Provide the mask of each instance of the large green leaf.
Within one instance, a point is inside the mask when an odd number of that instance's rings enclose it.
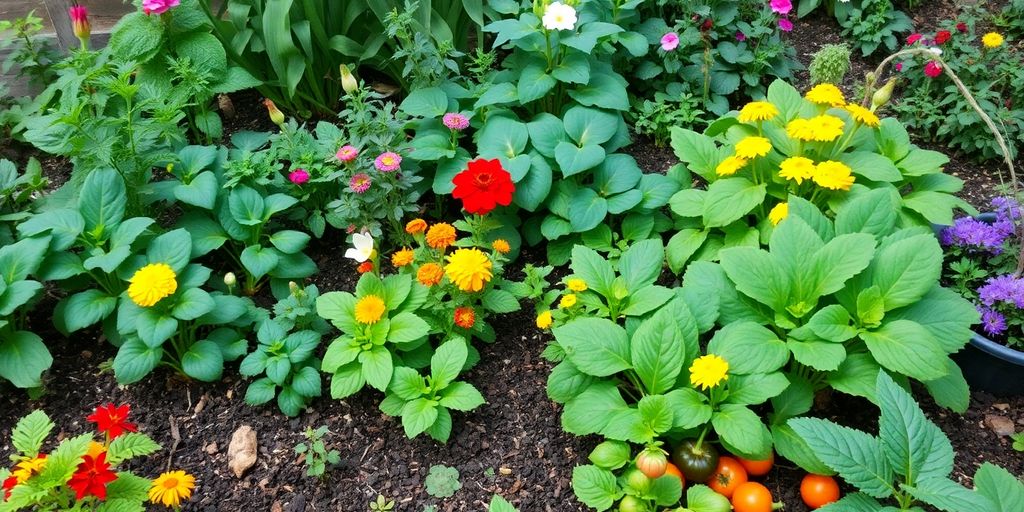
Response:
[[[42,385],[41,374],[51,366],[52,358],[46,346],[38,335],[28,331],[11,331],[0,340],[0,377],[7,380],[16,387],[23,388],[34,388]]]
[[[608,470],[589,465],[578,466],[573,469],[572,484],[573,490],[578,499],[588,506],[600,511],[609,510],[615,502],[622,497],[623,493],[618,486],[615,475]]]
[[[740,375],[771,372],[780,368],[788,361],[789,352],[785,344],[770,330],[754,322],[741,321],[731,323],[717,331],[708,344],[707,350],[709,354],[719,355],[729,363],[729,373]]]
[[[661,273],[665,256],[661,240],[649,239],[634,243],[623,252],[619,260],[619,272],[631,294],[642,288],[653,284]]]
[[[736,404],[723,404],[718,411],[712,415],[711,421],[722,442],[728,446],[731,452],[744,457],[756,460],[761,460],[766,458],[770,455],[772,443],[771,435],[756,413],[745,406]]]
[[[930,234],[920,234],[891,243],[880,251],[872,267],[872,284],[879,286],[887,311],[912,304],[922,298],[938,281],[942,271],[943,252],[935,237]]]
[[[630,343],[631,359],[635,370],[645,388],[646,394],[662,394],[671,390],[674,386],[686,356],[684,344],[681,342],[682,334],[672,316],[672,310],[664,308],[640,325],[634,333]]]
[[[447,341],[438,347],[431,359],[430,365],[431,371],[431,377],[436,388],[443,389],[453,383],[465,365],[469,353],[464,338],[457,337]]]
[[[105,239],[118,227],[124,217],[127,199],[124,181],[118,172],[108,167],[94,170],[88,174],[80,192],[79,201],[79,211],[85,221],[85,229],[95,236]]]
[[[882,413],[879,422],[879,438],[885,450],[885,454],[894,470],[905,478],[908,483],[930,478],[944,478],[952,471],[954,452],[948,439],[938,427],[927,419],[917,403],[910,394],[901,388],[884,372],[879,372],[877,380],[877,401]]]
[[[566,403],[562,416],[562,428],[567,432],[577,435],[583,435],[604,432],[609,423],[614,416],[624,411],[630,410],[614,383],[606,381],[599,381]]]
[[[718,179],[708,187],[704,202],[703,221],[704,227],[720,227],[725,226],[741,218],[763,202],[766,194],[766,184],[755,184],[744,178],[737,178]]]
[[[974,483],[977,492],[986,497],[996,505],[994,512],[1013,512],[1024,509],[1024,484],[1015,476],[1006,470],[987,462],[981,465],[974,476]]]
[[[793,418],[787,423],[809,446],[818,458],[841,476],[847,482],[865,493],[877,498],[884,498],[893,495],[893,470],[885,456],[881,443],[875,438],[863,432],[838,425],[828,421],[816,418]]]
[[[625,329],[606,319],[588,317],[577,319],[555,328],[553,332],[557,341],[564,349],[568,358],[581,372],[598,377],[606,377],[627,369],[631,368],[629,340]]]
[[[591,248],[581,245],[577,245],[572,248],[572,255],[570,267],[576,276],[584,280],[589,288],[608,298],[612,298],[612,287],[615,275],[610,263],[598,253]]]
[[[940,378],[946,375],[948,358],[930,332],[921,325],[909,320],[896,320],[882,325],[878,330],[861,333],[861,336],[874,358],[884,367],[890,370],[919,380],[926,381]]]

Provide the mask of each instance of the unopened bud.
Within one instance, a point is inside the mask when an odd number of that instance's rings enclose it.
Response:
[[[276,125],[280,127],[284,125],[285,121],[285,117],[283,113],[277,108],[273,101],[269,99],[265,99],[264,104],[268,111],[269,116],[272,122]]]
[[[290,293],[293,295],[297,295],[297,294],[300,290],[300,289],[297,283],[293,281],[289,281],[288,285],[289,287]]]
[[[339,69],[340,69],[341,80],[343,89],[347,94],[351,94],[358,89],[358,82],[346,64],[341,64]]]
[[[232,272],[227,272],[224,277],[224,284],[229,287],[232,287],[236,285],[237,281],[235,274]]]
[[[88,11],[86,7],[81,5],[74,5],[69,8],[69,14],[72,24],[73,34],[82,42],[83,48],[87,44],[91,31],[91,27],[88,18]]]
[[[898,78],[891,78],[884,86],[875,91],[872,98],[872,111],[886,104],[889,100],[894,90]]]

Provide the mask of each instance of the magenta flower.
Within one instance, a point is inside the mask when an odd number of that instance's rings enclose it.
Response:
[[[785,15],[789,13],[792,9],[792,5],[791,0],[770,0],[770,6],[773,12],[781,15]]]
[[[911,45],[919,41],[923,38],[923,35],[919,33],[913,33],[907,37],[906,42],[907,45]]]
[[[288,178],[293,184],[297,185],[301,185],[309,181],[310,176],[308,172],[301,168],[296,168],[288,174]]]
[[[924,67],[924,71],[925,75],[931,78],[936,78],[942,74],[942,69],[940,64],[936,61],[932,60],[927,63]]]
[[[143,0],[143,12],[148,15],[153,14],[162,14],[171,8],[176,7],[180,5],[180,0]]]
[[[745,41],[747,37],[746,36],[742,31],[737,31],[735,37],[737,41],[741,42]]]
[[[786,18],[780,18],[778,21],[778,25],[781,30],[785,32],[790,32],[793,28],[793,23]]]
[[[675,50],[679,44],[679,38],[677,33],[673,32],[669,32],[664,34],[660,41],[661,46],[662,50],[667,52]]]
[[[902,72],[903,67],[903,63],[901,61],[900,63],[896,63],[894,67],[897,72]]]
[[[398,170],[402,161],[402,157],[396,153],[390,151],[381,154],[376,158],[374,164],[377,169],[382,172],[392,172]]]
[[[347,145],[340,147],[336,154],[337,159],[343,162],[349,162],[355,159],[358,155],[358,150],[354,147],[350,145]]]
[[[72,23],[73,32],[78,39],[83,40],[88,39],[91,31],[91,27],[88,17],[88,11],[86,7],[81,5],[74,5],[69,8],[69,13]]]
[[[446,113],[443,117],[443,124],[452,131],[462,131],[469,127],[469,119],[464,115],[460,113]]]
[[[350,188],[356,193],[361,194],[367,191],[372,183],[371,177],[364,173],[358,173],[351,178],[349,184]]]

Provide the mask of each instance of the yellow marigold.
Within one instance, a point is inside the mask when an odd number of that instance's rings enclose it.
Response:
[[[779,111],[774,104],[766,101],[754,101],[748,103],[741,109],[737,118],[740,122],[746,123],[771,120],[779,114]]]
[[[851,103],[845,106],[845,108],[850,114],[853,119],[858,122],[870,127],[875,128],[880,127],[880,119],[874,112],[860,105]]]
[[[392,254],[391,258],[392,264],[396,267],[403,267],[410,264],[414,259],[414,252],[408,248],[404,248]]]
[[[1004,37],[1000,34],[996,32],[989,32],[982,37],[982,41],[983,45],[987,48],[994,48],[998,47],[1002,45],[1004,41]]]
[[[844,106],[846,102],[843,94],[839,88],[832,84],[827,83],[823,83],[815,86],[807,92],[805,96],[807,100],[819,105],[824,105],[834,107],[840,107]]]
[[[574,292],[579,292],[586,291],[588,288],[585,280],[578,278],[569,278],[566,283],[566,287],[570,290]]]
[[[728,373],[729,365],[724,359],[717,355],[710,354],[698,358],[694,361],[689,369],[690,373],[690,381],[693,386],[698,387],[705,390],[716,386],[728,379]]]
[[[430,227],[426,234],[426,239],[427,243],[431,248],[438,249],[444,249],[454,244],[456,237],[456,232],[454,227],[447,223],[439,223]]]
[[[177,509],[183,500],[188,500],[195,486],[195,478],[181,470],[162,473],[154,482],[148,492],[150,502]]]
[[[830,142],[840,137],[843,133],[844,122],[841,118],[827,114],[816,116],[808,120],[808,126],[812,133],[812,140],[822,142]]]
[[[467,292],[476,292],[481,290],[492,277],[492,263],[486,254],[475,248],[464,248],[457,250],[448,257],[448,263],[445,267],[445,273],[449,279],[453,283],[461,290]]]
[[[798,118],[787,123],[786,128],[786,133],[790,138],[805,141],[814,141],[814,133],[808,119]]]
[[[770,222],[774,225],[776,225],[788,216],[788,203],[783,202],[776,205],[769,213],[768,217]]]
[[[560,300],[559,304],[559,308],[563,309],[572,307],[576,305],[578,298],[576,294],[565,294]]]
[[[747,164],[747,160],[737,156],[729,156],[716,166],[716,174],[719,176],[728,176],[734,174]]]
[[[749,136],[736,143],[735,148],[736,153],[738,157],[749,159],[766,156],[771,151],[772,146],[768,138],[753,136]]]
[[[417,272],[417,280],[422,284],[429,287],[438,284],[441,280],[443,278],[444,272],[441,266],[433,262],[422,265]]]
[[[138,270],[129,280],[128,295],[130,299],[140,307],[151,307],[164,298],[173,294],[177,289],[176,274],[169,265],[163,263],[147,264]]]
[[[418,218],[408,222],[405,227],[406,232],[410,234],[414,234],[423,233],[427,228],[427,224],[425,220]]]
[[[385,302],[377,295],[370,294],[365,296],[358,301],[355,306],[354,315],[357,322],[364,324],[373,324],[379,321],[382,317],[386,310]]]
[[[508,241],[504,239],[497,239],[492,242],[492,248],[496,251],[501,254],[508,254],[511,249],[510,245]]]
[[[815,163],[811,159],[804,157],[790,157],[781,162],[780,167],[779,176],[787,180],[794,181],[799,185],[804,181],[812,178],[815,170]]]
[[[817,164],[813,178],[814,182],[821,187],[833,190],[850,190],[851,187],[855,180],[849,167],[843,163],[830,160]]]
[[[548,329],[552,325],[553,321],[552,314],[550,310],[546,310],[538,315],[536,321],[536,326],[541,329]]]

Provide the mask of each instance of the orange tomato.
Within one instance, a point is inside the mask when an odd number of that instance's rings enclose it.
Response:
[[[740,463],[750,476],[763,476],[769,473],[774,463],[774,453],[772,452],[768,458],[764,460],[751,460],[742,458],[738,458]]]
[[[800,488],[801,496],[804,502],[812,509],[816,509],[838,500],[840,496],[840,491],[837,483],[834,478],[827,476],[811,474],[807,474],[802,480]]]
[[[756,482],[747,482],[740,485],[735,489],[731,502],[735,512],[771,512],[773,507],[773,501],[771,493],[764,485]]]
[[[682,473],[680,469],[672,463],[668,463],[666,467],[665,475],[670,475],[675,477],[679,479],[683,488],[685,488],[686,484],[685,478]]]
[[[718,466],[707,482],[707,485],[716,492],[728,498],[732,497],[736,488],[742,484],[746,483],[748,479],[746,471],[739,461],[732,457],[724,456],[719,458]]]

